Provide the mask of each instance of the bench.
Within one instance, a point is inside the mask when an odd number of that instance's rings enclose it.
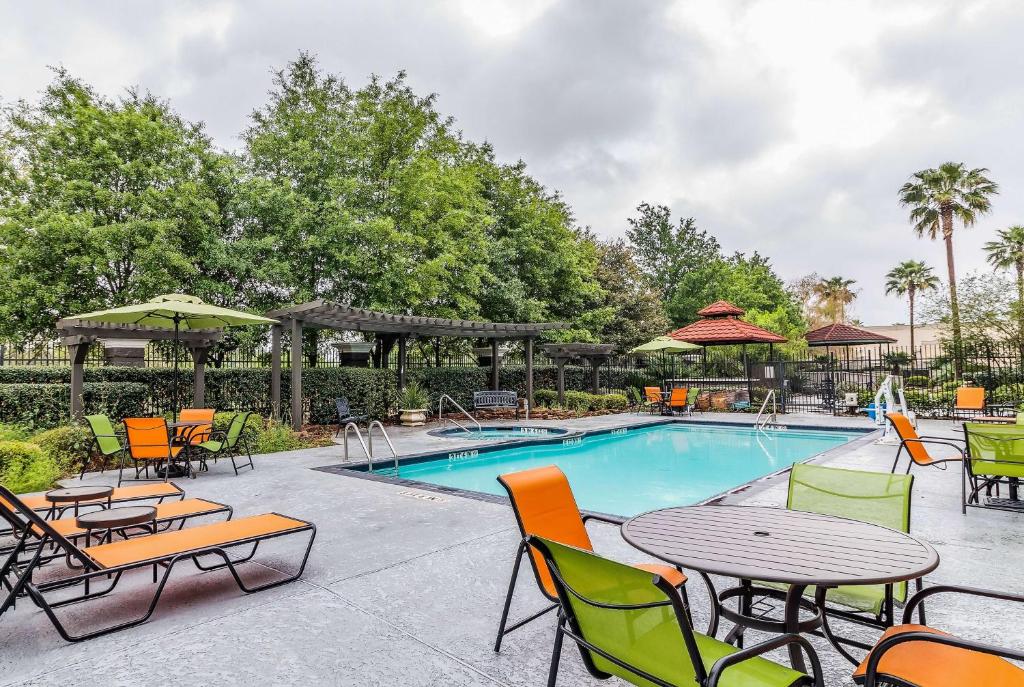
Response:
[[[482,391],[473,393],[473,404],[474,410],[506,409],[515,409],[515,419],[519,420],[519,411],[520,405],[517,393],[513,391]]]

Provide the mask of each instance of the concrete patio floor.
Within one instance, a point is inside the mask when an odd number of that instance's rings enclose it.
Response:
[[[314,521],[319,532],[303,579],[253,596],[240,593],[227,573],[200,573],[183,565],[176,571],[153,620],[139,627],[76,645],[63,642],[38,608],[24,601],[0,620],[0,685],[42,685],[77,682],[141,686],[185,683],[211,685],[545,685],[553,633],[553,616],[547,616],[508,636],[500,655],[491,650],[518,535],[510,508],[506,505],[312,470],[341,461],[341,446],[256,457],[256,469],[236,477],[223,462],[195,480],[177,480],[189,495],[232,504],[237,517],[271,510]],[[1024,593],[1024,521],[1019,514],[971,509],[965,517],[959,513],[959,470],[916,469],[911,532],[935,545],[943,561],[925,583],[956,583]],[[1017,648],[1024,644],[1018,609],[1005,603],[940,597],[928,606],[929,623],[970,638],[994,640]],[[117,596],[64,609],[74,623],[106,622],[137,607],[152,588],[147,573],[139,571]],[[827,464],[887,472],[896,448],[862,441],[850,450],[829,454]],[[423,428],[391,433],[401,454],[471,445],[465,440],[430,437]],[[591,528],[597,551],[629,563],[646,559],[624,543],[616,527],[595,524]],[[782,506],[785,500],[785,477],[729,498],[730,502]],[[301,542],[281,542],[262,565],[245,564],[243,574],[264,576],[289,565],[289,555],[300,555]],[[850,685],[851,667],[824,642],[812,638],[826,668],[828,685]],[[586,674],[577,652],[568,646],[562,659],[559,685],[606,685]],[[521,576],[512,616],[525,615],[544,603],[529,574]],[[648,420],[636,415],[615,415],[549,424],[585,429],[626,425]],[[866,427],[865,419],[785,415],[787,426],[827,423]],[[707,621],[707,601],[697,577],[690,592],[698,626]],[[956,435],[951,422],[922,421],[922,433]],[[708,415],[692,421],[751,421],[750,415]],[[86,483],[110,483],[110,477],[90,474]]]

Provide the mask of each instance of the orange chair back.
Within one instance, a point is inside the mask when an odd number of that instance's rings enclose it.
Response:
[[[150,418],[125,418],[124,423],[129,453],[133,459],[140,460],[165,459],[172,457],[171,450],[168,439],[168,430],[166,420],[162,417]]]
[[[533,535],[582,549],[592,550],[593,546],[567,479],[562,471],[556,466],[547,466],[499,476],[498,480],[509,494],[522,537]],[[531,563],[538,583],[544,593],[553,600],[557,599],[557,592],[546,563],[536,548],[530,547]]]
[[[646,400],[651,403],[660,403],[662,399],[660,387],[645,387],[644,389]]]
[[[956,390],[956,410],[970,410],[983,411],[985,406],[985,389],[982,387],[961,387]]]
[[[901,441],[905,440],[918,439],[919,436],[908,418],[901,413],[887,413],[886,417],[892,424]],[[912,460],[919,465],[927,465],[933,462],[933,459],[928,452],[924,444],[918,441],[908,441],[904,445]]]
[[[185,437],[189,437],[189,443],[194,445],[202,443],[208,440],[212,432],[215,410],[213,409],[197,409],[190,408],[186,409],[182,409],[179,414],[179,421],[186,422],[202,422],[207,423],[196,427],[178,427],[176,433],[176,437],[184,439]]]
[[[669,401],[669,407],[683,407],[687,406],[688,389],[684,387],[677,387],[672,389]]]

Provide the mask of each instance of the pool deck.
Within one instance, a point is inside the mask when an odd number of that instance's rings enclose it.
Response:
[[[508,505],[313,470],[342,460],[340,446],[255,457],[257,468],[236,477],[223,462],[196,480],[177,480],[189,495],[233,504],[237,517],[271,510],[314,521],[319,531],[304,577],[298,582],[254,595],[241,595],[228,575],[178,568],[152,620],[139,627],[76,645],[62,641],[38,609],[25,602],[0,619],[0,685],[44,685],[77,682],[137,686],[174,684],[233,685],[544,685],[553,634],[553,617],[545,617],[508,636],[500,655],[491,650],[518,535]],[[1014,513],[959,509],[959,470],[917,469],[911,532],[936,546],[943,562],[925,583],[957,583],[1024,593],[1024,517]],[[1019,647],[1024,643],[1016,609],[1003,603],[942,597],[929,605],[929,623],[971,638],[995,640]],[[77,622],[106,621],[137,608],[152,587],[145,572],[132,577],[116,597],[63,609]],[[860,441],[845,451],[830,453],[824,460],[829,465],[888,471],[896,447]],[[425,428],[390,432],[401,455],[464,448],[477,442],[428,436]],[[597,551],[630,563],[645,559],[623,542],[616,527],[598,524],[590,527]],[[731,502],[780,506],[785,500],[785,478],[781,477],[729,498]],[[571,421],[529,422],[589,430],[658,421],[644,416],[612,415]],[[851,685],[850,666],[824,643],[812,637],[826,668],[828,685]],[[587,675],[576,651],[563,652],[559,685],[608,685]],[[512,617],[540,608],[543,602],[528,574],[521,576]],[[864,418],[784,416],[785,425],[869,426]],[[243,574],[259,575],[288,567],[290,552],[281,543],[264,564],[245,564]],[[956,436],[949,421],[922,421],[922,433]],[[687,421],[753,422],[752,415],[707,414]],[[691,591],[699,626],[707,608],[698,580]],[[85,483],[110,483],[109,475],[89,474]]]

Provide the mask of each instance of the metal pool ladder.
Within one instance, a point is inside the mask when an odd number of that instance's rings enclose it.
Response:
[[[450,396],[446,394],[442,394],[439,399],[438,414],[438,418],[444,423],[449,419],[445,419],[443,415],[443,405],[446,400],[457,409],[471,421],[475,424],[478,430],[482,429],[480,423]],[[471,433],[471,430],[456,420],[449,418],[452,423],[467,433]]]
[[[770,390],[766,396],[761,406],[755,422],[755,428],[759,430],[777,426],[777,409],[774,389]],[[770,400],[772,404],[771,413],[766,415],[766,411]]]
[[[394,460],[394,475],[399,476],[399,457],[381,421],[375,420],[368,425],[367,432],[367,439],[365,443],[359,428],[354,422],[346,423],[343,438],[345,462],[350,462],[348,437],[350,431],[354,431],[357,439],[367,459],[367,469],[369,473],[373,473],[373,450],[372,431],[375,426],[379,427],[381,433],[389,449]]]

